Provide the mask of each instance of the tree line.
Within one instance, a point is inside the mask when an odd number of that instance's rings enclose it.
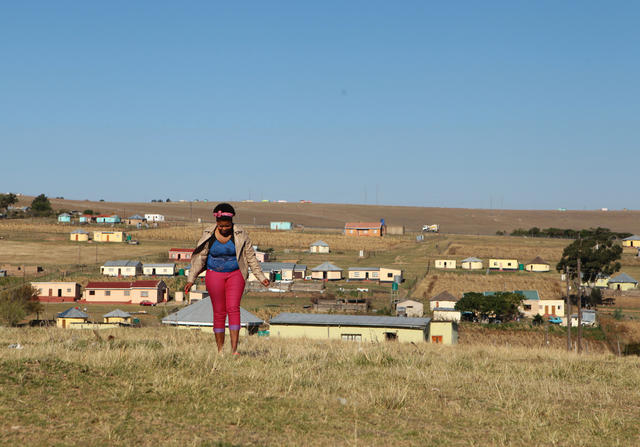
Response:
[[[580,238],[585,239],[602,237],[603,235],[610,236],[617,239],[623,239],[632,235],[631,233],[623,232],[613,232],[609,229],[600,227],[580,230],[555,228],[553,227],[542,229],[535,227],[528,229],[519,228],[514,230],[509,234],[512,236],[550,238],[577,239]],[[507,231],[497,231],[496,235],[506,235]]]

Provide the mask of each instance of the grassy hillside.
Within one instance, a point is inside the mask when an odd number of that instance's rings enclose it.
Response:
[[[497,231],[536,227],[543,228],[553,227],[579,229],[600,226],[623,232],[640,233],[640,211],[591,211],[515,210],[501,210],[369,205],[306,203],[253,203],[233,202],[238,214],[237,222],[248,224],[267,225],[274,220],[290,221],[309,227],[343,228],[345,221],[377,221],[384,217],[389,224],[405,225],[408,231],[418,231],[423,224],[436,223],[441,224],[441,231],[448,233],[483,234],[493,234]],[[195,221],[199,218],[208,221],[212,220],[211,211],[216,202],[172,202],[168,203],[130,202],[99,202],[93,201],[50,199],[54,208],[83,211],[88,208],[94,211],[117,213],[122,216],[149,213],[160,213],[175,221]],[[33,197],[21,197],[20,205],[29,205]]]
[[[638,438],[640,363],[637,357],[617,358],[610,355],[587,355],[580,357],[557,350],[467,346],[447,347],[431,345],[333,343],[252,338],[241,341],[242,357],[216,356],[211,335],[167,328],[113,331],[114,340],[96,339],[93,333],[84,331],[0,329],[0,419],[0,438],[3,445],[299,445],[436,445],[446,446],[493,445],[527,446],[534,445],[634,445]],[[7,349],[7,344],[17,342],[24,346],[22,350]]]

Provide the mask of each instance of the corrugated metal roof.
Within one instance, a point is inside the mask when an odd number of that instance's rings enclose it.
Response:
[[[348,270],[351,271],[358,271],[362,270],[371,271],[379,271],[380,269],[380,267],[349,267]]]
[[[132,219],[132,220],[136,219],[138,220],[142,220],[146,219],[144,217],[137,214],[135,214],[129,217],[128,218],[128,219]]]
[[[263,272],[270,272],[276,270],[294,270],[296,263],[276,262],[260,262],[260,266]]]
[[[75,230],[70,232],[72,233],[70,234],[90,234],[86,231],[82,230]]]
[[[111,317],[115,317],[128,318],[132,315],[119,309],[114,310],[102,316],[107,318]]]
[[[202,299],[167,316],[162,319],[162,323],[174,325],[201,326],[213,326],[213,311],[210,299]],[[260,319],[240,306],[241,326],[254,325],[259,325],[265,323]],[[226,321],[226,326],[228,326],[228,317]]]
[[[149,264],[145,263],[144,265],[143,263],[143,268],[175,268],[175,264],[173,263],[165,263]]]
[[[350,315],[332,314],[316,314],[294,313],[283,313],[278,315],[270,320],[270,325],[298,325],[321,326],[349,326],[372,327],[416,328],[421,329],[426,328],[431,320],[430,318],[399,317],[383,316]]]
[[[329,247],[329,245],[325,242],[321,240],[319,240],[311,244],[311,246],[316,246]]]
[[[482,262],[482,260],[474,257],[471,257],[464,259],[461,261],[462,263],[467,262]]]
[[[381,228],[382,224],[381,222],[348,222],[345,224],[345,228],[350,229],[377,229]]]
[[[434,311],[438,311],[455,312],[460,312],[454,308],[444,307],[437,307],[432,310]]]
[[[195,249],[183,248],[172,248],[168,251],[173,252],[193,252],[194,250]]]
[[[62,312],[57,315],[58,318],[87,318],[90,316],[89,315],[85,313],[74,307],[72,307]]]
[[[637,285],[637,281],[626,273],[621,273],[608,281],[610,282],[608,283],[636,283]]]
[[[139,261],[121,260],[117,260],[115,261],[106,261],[103,265],[103,266],[108,267],[135,267],[143,264]]]
[[[321,264],[312,269],[312,271],[343,271],[343,269],[329,262],[325,262]]]
[[[629,237],[623,239],[623,241],[635,241],[640,240],[640,236],[636,235],[633,235]]]
[[[549,264],[545,261],[539,256],[536,257],[527,264],[542,264],[547,265]]]

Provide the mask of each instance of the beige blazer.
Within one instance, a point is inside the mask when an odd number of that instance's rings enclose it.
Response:
[[[233,229],[234,242],[236,249],[236,256],[240,270],[245,280],[248,278],[249,271],[249,267],[256,278],[261,282],[266,278],[261,269],[260,264],[256,257],[252,244],[248,234],[243,228],[238,225],[234,224]],[[187,280],[193,283],[201,272],[205,270],[209,251],[214,239],[215,224],[203,229],[203,233],[197,244],[191,259],[191,267]]]

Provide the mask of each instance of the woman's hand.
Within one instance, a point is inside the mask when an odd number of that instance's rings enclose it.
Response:
[[[191,282],[187,282],[184,289],[184,294],[187,296],[190,290],[193,285],[193,283]]]
[[[261,282],[263,286],[268,287],[269,287],[270,283],[271,282],[267,279],[265,279]]]

